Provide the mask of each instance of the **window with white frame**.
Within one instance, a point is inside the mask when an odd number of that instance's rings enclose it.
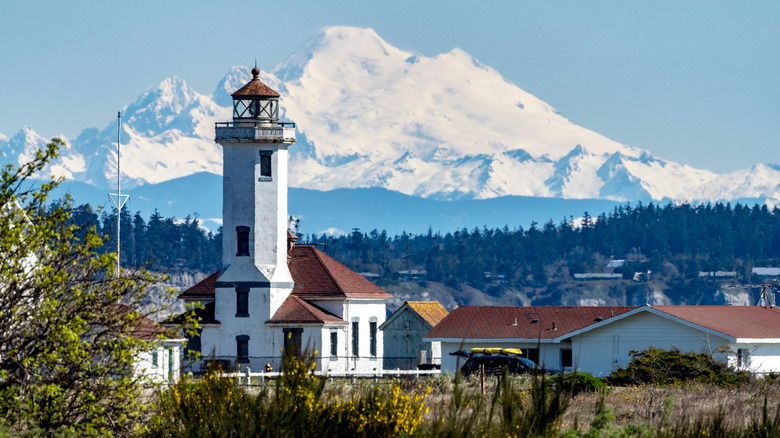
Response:
[[[375,358],[377,355],[377,317],[371,317],[369,321],[369,326],[370,344],[369,348],[370,356]]]
[[[331,329],[330,334],[330,353],[331,359],[336,359],[338,355],[338,330],[336,329]]]
[[[749,349],[743,348],[739,348],[741,349],[737,349],[737,368],[743,369],[744,368],[748,368],[750,365],[750,353]]]
[[[352,354],[355,358],[359,357],[359,318],[352,318]]]

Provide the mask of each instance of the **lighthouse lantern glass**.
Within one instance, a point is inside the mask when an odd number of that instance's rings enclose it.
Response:
[[[243,119],[251,118],[253,119],[270,120],[274,121],[278,120],[278,100],[256,99],[235,99],[233,107],[233,117]]]

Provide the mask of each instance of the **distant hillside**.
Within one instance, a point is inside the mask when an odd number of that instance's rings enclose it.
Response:
[[[412,233],[423,233],[430,229],[444,232],[476,227],[527,227],[533,222],[542,223],[551,219],[558,221],[570,216],[579,217],[586,211],[595,216],[620,204],[614,201],[524,197],[512,196],[481,200],[440,201],[407,195],[379,188],[343,189],[324,191],[290,188],[288,192],[288,212],[299,220],[299,233],[314,234],[331,233],[349,233],[355,228],[367,231],[374,229],[384,230],[391,234]],[[202,225],[216,232],[221,223],[222,210],[222,176],[204,172],[152,185],[142,185],[122,192],[130,195],[127,206],[130,212],[140,211],[146,219],[155,210],[164,217],[198,216]],[[113,209],[106,192],[83,183],[65,182],[55,193],[59,195],[69,192],[77,202]]]
[[[625,204],[595,216],[587,214],[575,221],[564,220],[515,226],[461,228],[451,232],[390,233],[380,230],[354,230],[345,235],[301,233],[298,244],[315,244],[341,262],[392,292],[399,302],[405,299],[437,299],[450,308],[456,305],[600,305],[756,303],[756,291],[729,287],[759,282],[763,279],[753,274],[753,267],[780,267],[780,208],[722,204],[692,206]],[[139,266],[198,279],[221,268],[222,233],[207,233],[194,217],[179,219],[153,214],[148,220],[124,208],[122,216],[122,266]],[[114,251],[116,217],[109,211],[97,212],[85,204],[73,208],[73,223],[82,226],[93,225],[108,237],[104,249]],[[354,202],[365,202],[368,210],[374,205],[359,196]],[[390,198],[387,211],[398,201]]]

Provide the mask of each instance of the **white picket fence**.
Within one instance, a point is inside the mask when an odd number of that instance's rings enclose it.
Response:
[[[314,375],[330,379],[339,378],[350,378],[353,382],[357,379],[373,379],[375,382],[382,378],[386,378],[406,376],[420,377],[424,376],[441,375],[441,370],[436,369],[432,370],[386,370],[366,372],[332,372],[314,371]],[[280,376],[283,372],[252,372],[250,368],[238,372],[228,373],[218,373],[217,377],[235,379],[237,385],[246,386],[263,386],[266,379],[276,378]],[[253,378],[256,378],[257,385],[252,385]]]

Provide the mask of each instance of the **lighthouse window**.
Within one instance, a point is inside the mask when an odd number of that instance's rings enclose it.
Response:
[[[248,335],[237,335],[236,338],[236,362],[241,363],[249,363],[249,339],[250,339]]]
[[[260,153],[260,176],[264,179],[270,179],[272,176],[272,152],[262,151]]]
[[[234,100],[234,111],[233,116],[236,118],[250,118],[254,116],[254,108],[253,101],[249,100]]]
[[[278,102],[273,100],[268,101],[258,101],[258,106],[257,115],[261,118],[278,119]]]
[[[237,287],[236,290],[237,305],[236,308],[236,317],[249,317],[249,287]]]
[[[245,226],[236,226],[237,244],[237,249],[236,256],[249,256],[249,234],[250,228]]]

